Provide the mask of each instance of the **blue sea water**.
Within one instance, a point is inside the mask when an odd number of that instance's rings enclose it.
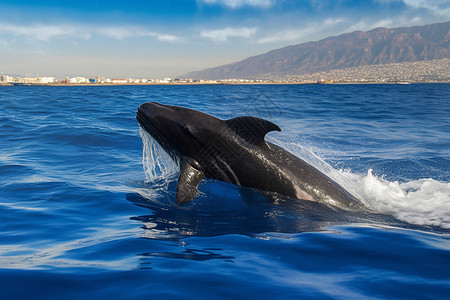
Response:
[[[445,299],[450,293],[450,84],[413,84],[409,85],[216,85],[178,86],[6,87],[0,89],[0,299],[141,299],[145,297],[195,299],[203,298],[336,299]],[[257,191],[211,180],[201,182],[199,196],[186,206],[175,206],[177,167],[139,127],[134,115],[139,104],[154,101],[197,109],[224,119],[245,115],[253,115],[271,120],[282,128],[282,132],[269,133],[267,139],[278,144],[312,164],[354,194],[371,212],[344,213],[307,203],[271,204]]]

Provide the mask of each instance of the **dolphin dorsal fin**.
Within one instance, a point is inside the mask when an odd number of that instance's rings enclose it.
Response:
[[[247,116],[238,117],[231,119],[225,121],[228,127],[234,131],[242,138],[248,142],[253,144],[260,145],[264,142],[264,138],[267,133],[271,131],[281,131],[279,126],[267,120],[255,117]]]

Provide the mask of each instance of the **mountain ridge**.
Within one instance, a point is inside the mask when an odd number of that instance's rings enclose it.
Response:
[[[250,57],[237,62],[190,73],[182,76],[182,78],[205,79],[221,79],[240,78],[255,79],[268,74],[279,76],[304,74],[369,65],[380,65],[393,63],[410,62],[439,59],[450,58],[450,20],[448,22],[409,27],[385,28],[377,28],[367,31],[356,31],[330,37],[317,41],[313,41],[272,50],[266,53]]]

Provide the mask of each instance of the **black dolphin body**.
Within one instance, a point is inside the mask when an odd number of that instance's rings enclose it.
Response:
[[[358,210],[363,207],[358,200],[338,184],[309,164],[280,147],[265,141],[264,136],[271,131],[282,131],[277,125],[267,120],[248,116],[235,118],[228,120],[222,120],[201,112],[181,107],[165,105],[154,102],[149,102],[140,105],[137,111],[137,119],[139,123],[169,154],[173,158],[182,162],[181,171],[178,182],[176,200],[177,204],[183,204],[192,200],[198,193],[197,187],[203,178],[210,178],[234,184],[253,188],[264,191],[273,192],[290,197],[304,200],[317,201],[332,207],[337,207],[348,210]]]

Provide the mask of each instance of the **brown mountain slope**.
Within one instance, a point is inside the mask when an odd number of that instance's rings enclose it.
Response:
[[[450,21],[448,22],[421,26],[394,28],[390,29],[378,28],[367,32],[357,31],[327,38],[319,41],[290,46],[268,52],[264,54],[251,57],[235,63],[190,73],[182,76],[184,78],[217,79],[236,78],[256,78],[264,74],[283,75],[302,74],[368,65],[409,62],[438,59],[450,58]]]

